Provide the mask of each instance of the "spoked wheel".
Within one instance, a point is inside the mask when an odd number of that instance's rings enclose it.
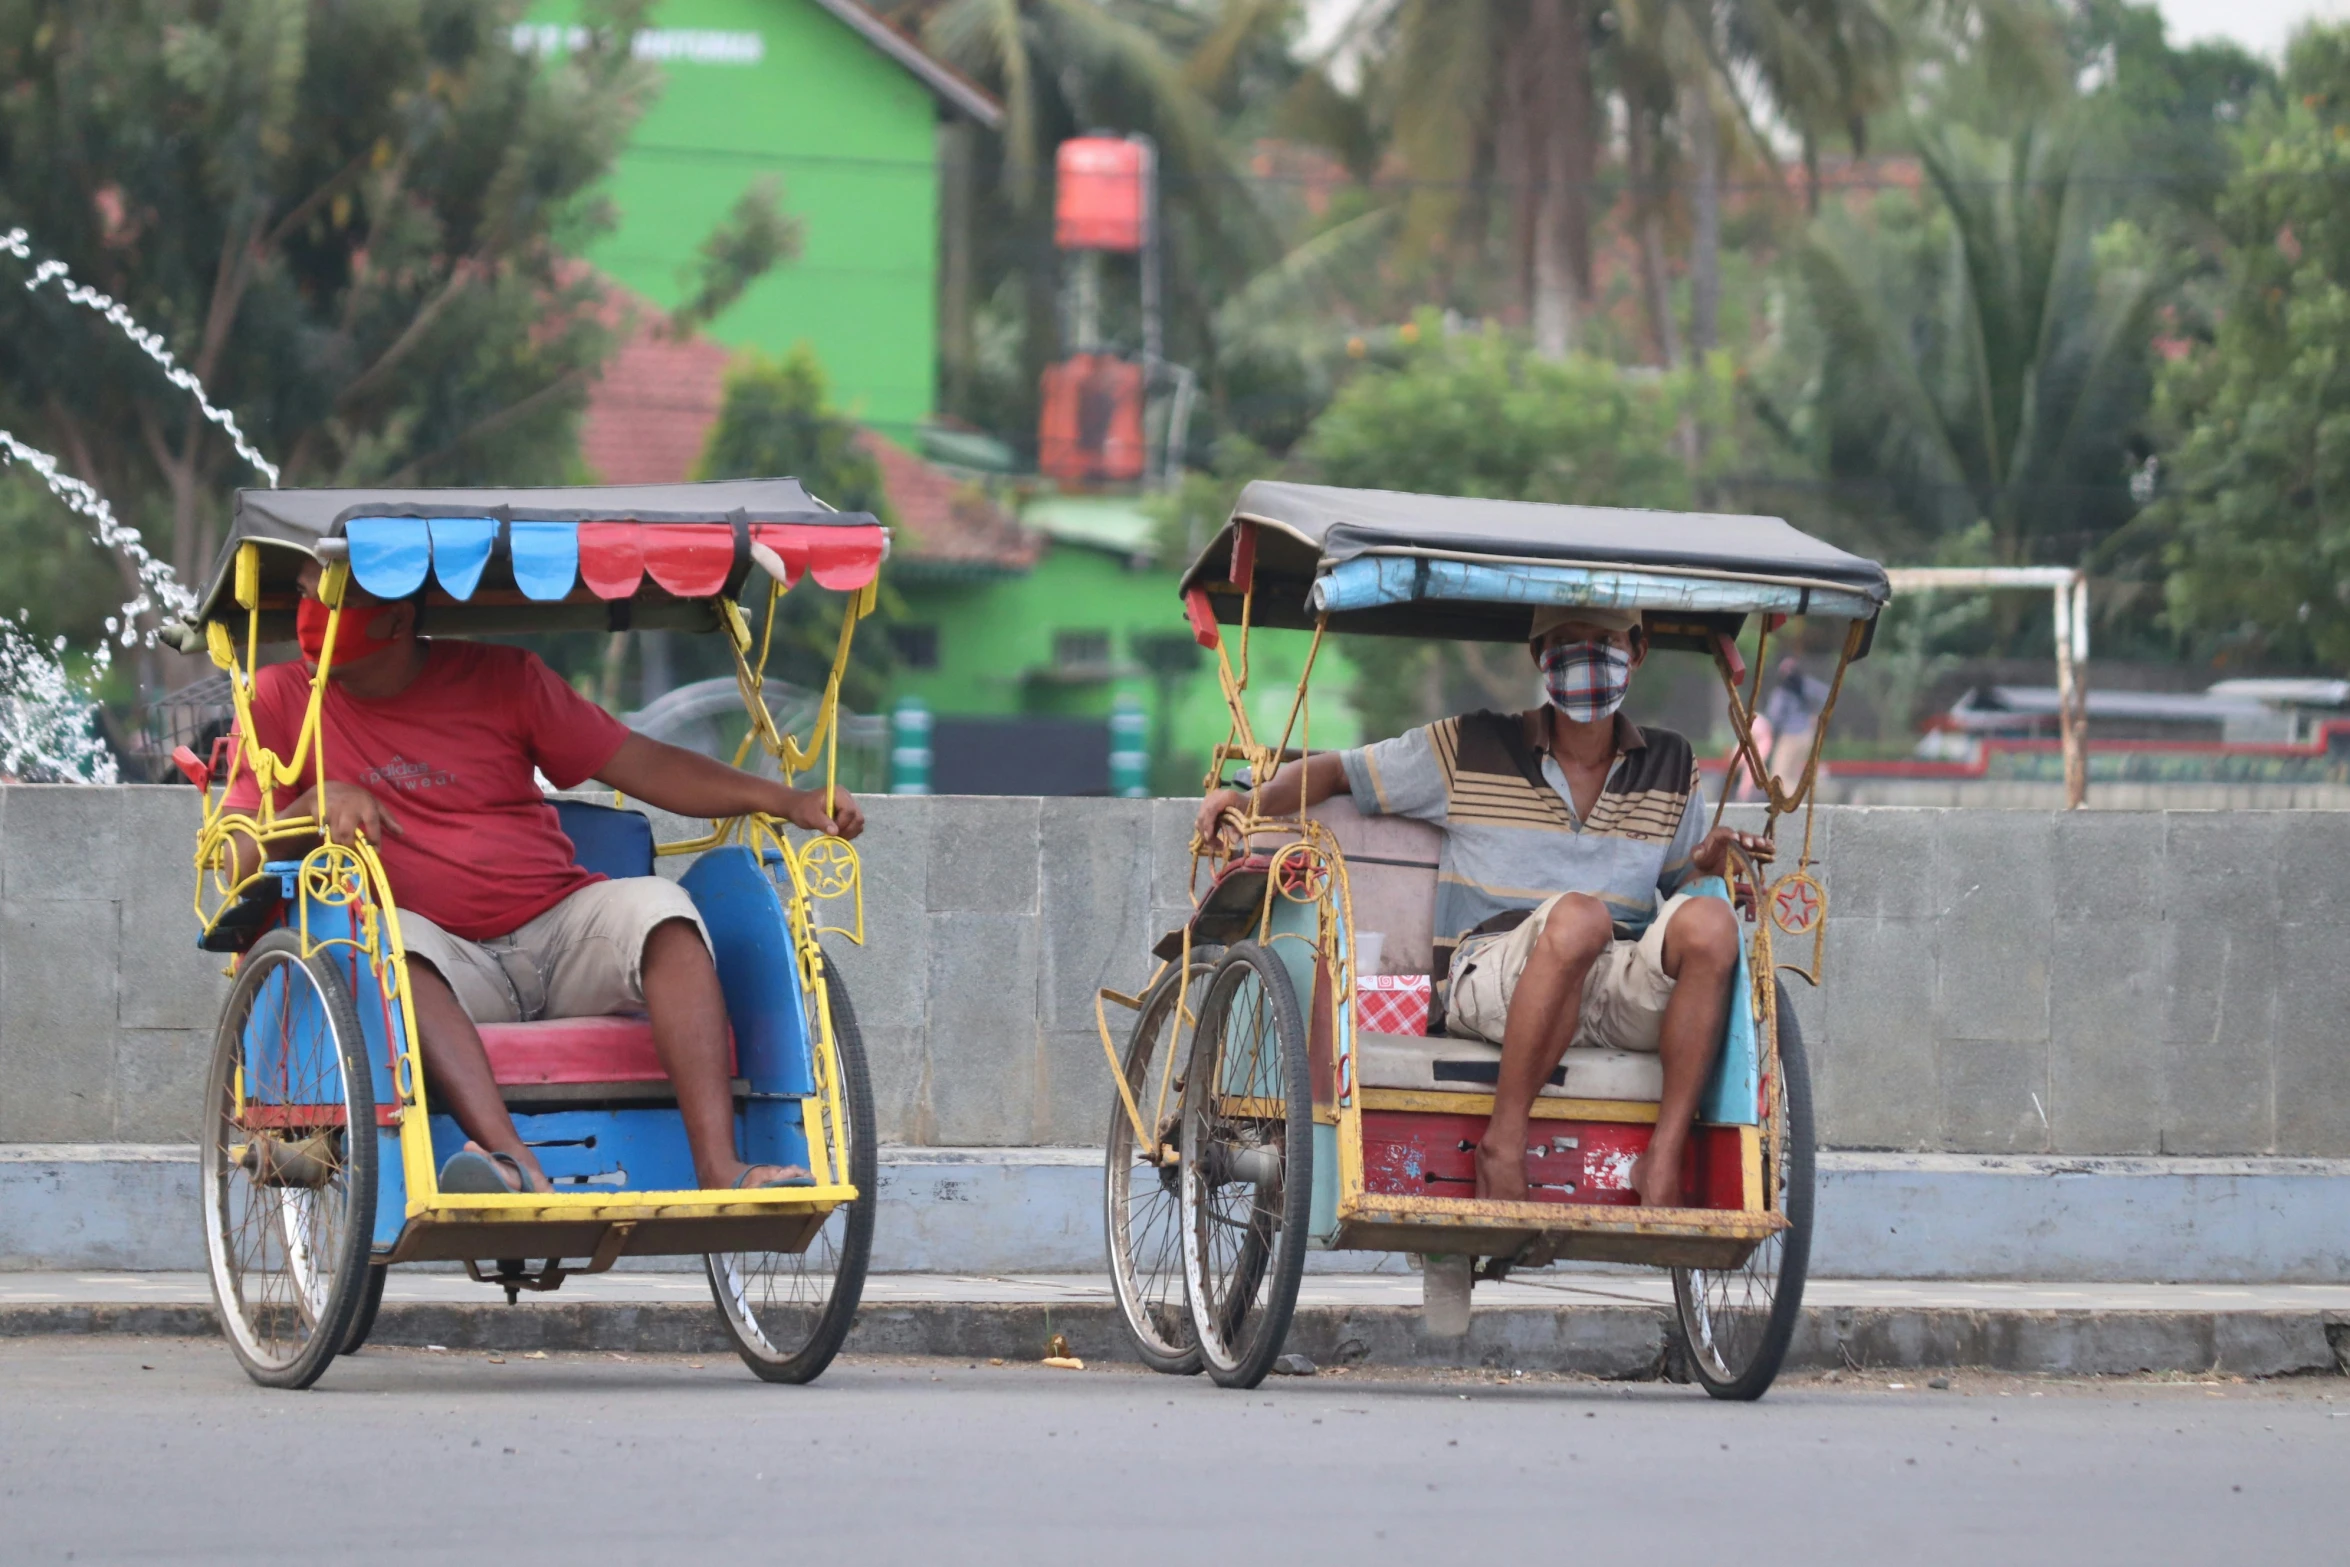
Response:
[[[1714,1398],[1757,1400],[1775,1380],[1800,1316],[1812,1233],[1815,1171],[1811,1087],[1800,1031],[1784,984],[1777,982],[1777,1069],[1766,1085],[1765,1179],[1789,1226],[1757,1247],[1740,1269],[1723,1271],[1676,1268],[1673,1272],[1678,1317],[1695,1377]],[[1773,1130],[1779,1146],[1776,1170],[1771,1170]]]
[[[723,1321],[739,1355],[758,1377],[771,1382],[806,1383],[818,1377],[838,1352],[853,1324],[869,1265],[878,1182],[877,1140],[871,1088],[860,1034],[845,985],[828,955],[823,966],[831,1029],[840,1070],[847,1178],[859,1196],[835,1208],[806,1249],[800,1252],[713,1253],[706,1256],[706,1272]],[[820,1037],[811,996],[810,1036]]]
[[[218,1027],[207,1082],[200,1171],[209,1271],[217,1308],[232,1350],[255,1381],[271,1387],[302,1388],[314,1382],[345,1344],[370,1284],[369,1252],[375,1215],[378,1147],[372,1079],[357,1015],[345,984],[325,959],[304,957],[298,935],[281,929],[263,936],[243,958]]]
[[[344,1355],[354,1354],[363,1348],[370,1336],[380,1309],[389,1270],[388,1264],[371,1264],[368,1269],[368,1279],[340,1351]]]
[[[1279,959],[1252,941],[1230,947],[1207,981],[1198,1030],[1185,1069],[1178,1186],[1187,1301],[1203,1364],[1219,1385],[1248,1388],[1263,1380],[1278,1355],[1293,1315],[1302,1269],[1312,1190],[1312,1114],[1305,1025],[1288,974]]]
[[[1174,1375],[1195,1375],[1203,1364],[1185,1303],[1179,1159],[1169,1157],[1179,1140],[1181,1081],[1171,1078],[1171,1055],[1181,1043],[1184,1028],[1179,1000],[1187,990],[1195,1017],[1203,985],[1218,955],[1213,949],[1194,949],[1187,978],[1172,965],[1144,997],[1131,1033],[1123,1067],[1127,1088],[1146,1123],[1156,1134],[1157,1149],[1139,1146],[1123,1098],[1113,1098],[1105,1162],[1105,1221],[1111,1277],[1126,1329],[1141,1360],[1153,1370]]]

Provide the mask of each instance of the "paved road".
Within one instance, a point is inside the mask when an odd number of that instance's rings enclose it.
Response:
[[[701,1563],[1257,1563],[1575,1559],[1764,1564],[2341,1560],[2340,1479],[2350,1455],[2350,1385],[2328,1377],[2249,1385],[2137,1381],[2088,1386],[1964,1376],[1946,1392],[1868,1380],[1789,1382],[1758,1407],[1722,1407],[1685,1388],[1534,1379],[1336,1375],[1275,1381],[1248,1395],[1133,1372],[843,1361],[814,1389],[765,1388],[730,1360],[371,1352],[338,1364],[311,1394],[271,1394],[248,1385],[219,1342],[52,1338],[0,1341],[0,1562],[232,1562]]]

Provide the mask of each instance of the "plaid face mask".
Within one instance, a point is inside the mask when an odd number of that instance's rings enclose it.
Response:
[[[1586,640],[1556,645],[1544,654],[1542,666],[1548,698],[1568,719],[1588,723],[1607,719],[1619,709],[1627,696],[1631,667],[1630,651],[1605,640]]]

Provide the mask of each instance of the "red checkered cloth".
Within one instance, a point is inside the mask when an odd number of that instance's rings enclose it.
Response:
[[[1357,976],[1356,997],[1359,1027],[1368,1032],[1395,1035],[1422,1035],[1426,1033],[1432,984],[1428,975],[1399,975]]]
[[[1542,658],[1546,686],[1553,702],[1570,718],[1580,722],[1594,722],[1613,713],[1626,695],[1630,673],[1629,651],[1603,642],[1585,641],[1552,647]]]

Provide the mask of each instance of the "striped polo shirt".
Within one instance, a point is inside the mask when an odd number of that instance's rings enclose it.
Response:
[[[1417,728],[1399,737],[1340,753],[1354,803],[1364,813],[1408,816],[1444,828],[1434,920],[1436,972],[1443,975],[1460,937],[1499,912],[1531,909],[1552,895],[1574,891],[1599,897],[1613,914],[1620,936],[1636,936],[1652,923],[1661,895],[1671,895],[1690,874],[1689,858],[1704,835],[1705,803],[1691,745],[1683,736],[1665,729],[1642,730],[1618,714],[1615,723],[1616,756],[1588,819],[1578,819],[1566,778],[1555,759],[1535,745],[1530,715],[1480,711]]]

